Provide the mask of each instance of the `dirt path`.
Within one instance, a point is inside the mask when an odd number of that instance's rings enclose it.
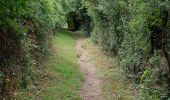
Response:
[[[76,46],[78,61],[82,71],[85,75],[85,82],[81,91],[81,96],[83,100],[100,100],[101,98],[101,82],[102,80],[98,78],[97,77],[96,72],[96,68],[94,63],[91,59],[91,58],[88,48],[83,48],[84,43],[84,39],[77,39],[77,43]]]

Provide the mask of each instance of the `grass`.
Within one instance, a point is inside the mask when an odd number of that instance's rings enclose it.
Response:
[[[27,89],[27,91],[20,96],[19,95],[19,99],[26,100],[81,100],[79,93],[81,86],[82,81],[84,81],[83,76],[80,71],[79,66],[77,62],[75,47],[76,42],[74,38],[68,31],[63,31],[56,34],[58,35],[54,37],[53,42],[52,55],[50,56],[48,61],[45,61],[45,66],[44,64],[45,69],[44,72],[46,75],[46,77],[33,89]]]
[[[79,92],[81,87],[84,80],[83,76],[79,68],[79,66],[77,62],[77,59],[75,47],[76,41],[75,39],[78,38],[83,37],[82,34],[67,32],[69,31],[63,31],[56,34],[58,35],[53,38],[53,43],[52,54],[47,61],[44,61],[44,66],[43,66],[45,70],[43,72],[45,75],[40,83],[36,86],[31,86],[25,91],[18,96],[19,100],[81,100],[80,94]],[[98,69],[98,77],[102,79],[103,80],[103,84],[102,88],[103,92],[102,95],[103,99],[100,100],[141,100],[139,93],[134,87],[133,84],[132,84],[125,80],[121,73],[121,69],[122,68],[118,67],[118,62],[117,58],[110,57],[108,56],[102,51],[101,50],[100,46],[95,45],[89,40],[91,39],[85,39],[85,45],[81,46],[86,50],[90,50],[90,54],[93,61],[97,67]]]
[[[104,99],[102,100],[143,100],[140,97],[139,91],[138,90],[133,87],[135,87],[134,84],[131,83],[126,80],[125,79],[122,75],[121,72],[122,71],[121,67],[118,66],[118,59],[115,57],[111,57],[107,56],[108,54],[103,51],[102,51],[100,46],[96,45],[93,44],[90,39],[87,39],[85,45],[84,44],[83,48],[88,48],[88,51],[89,49],[92,57],[92,60],[94,60],[95,64],[98,69],[98,77],[102,79],[103,81],[102,91],[103,90],[102,96]]]

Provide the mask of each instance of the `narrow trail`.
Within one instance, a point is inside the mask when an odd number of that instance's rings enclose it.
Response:
[[[101,88],[101,84],[102,80],[97,77],[96,72],[97,71],[94,63],[91,59],[91,58],[88,48],[83,48],[84,43],[84,39],[80,38],[78,39],[77,40],[76,48],[77,52],[78,62],[81,68],[81,70],[85,75],[85,82],[82,88],[81,93],[80,93],[83,100],[99,100],[101,99],[101,95],[100,97],[102,91]]]

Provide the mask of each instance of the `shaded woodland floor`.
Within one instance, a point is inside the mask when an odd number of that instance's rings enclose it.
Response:
[[[93,44],[90,38],[86,38],[79,32],[74,33],[72,32],[64,31],[59,33],[55,38],[54,37],[52,54],[51,56],[44,65],[45,69],[43,72],[46,75],[42,81],[36,86],[30,86],[30,88],[24,91],[17,96],[18,99],[25,100],[63,100],[141,100],[139,93],[136,89],[133,88],[133,85],[128,82],[122,77],[120,68],[118,66],[117,68],[118,60],[115,58],[107,56],[107,54],[101,50],[100,46]]]

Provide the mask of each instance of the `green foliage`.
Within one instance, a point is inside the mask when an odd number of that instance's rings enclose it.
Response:
[[[97,34],[100,42],[104,48],[103,49],[105,50],[113,53],[116,54],[118,53],[118,48],[120,43],[121,45],[121,40],[123,40],[119,38],[122,33],[120,30],[122,28],[121,26],[123,23],[119,17],[121,17],[120,14],[116,13],[117,11],[124,12],[124,10],[120,9],[124,7],[116,7],[119,6],[124,6],[119,0],[117,3],[116,1],[112,2],[110,1],[106,1],[98,0],[97,4],[91,1],[87,1],[86,4],[87,5],[89,9],[89,13],[92,15],[93,21],[95,25],[95,31],[92,33]],[[123,5],[117,5],[118,3],[122,4]],[[114,9],[112,8],[114,5]],[[118,34],[119,33],[121,34]]]
[[[149,99],[150,100],[155,99],[153,100],[163,99],[167,98],[168,89],[167,88],[168,84],[167,83],[167,74],[168,68],[161,56],[156,53],[153,57],[149,59],[149,61],[148,65],[143,73],[143,74],[140,79],[140,83],[139,87],[142,93],[143,93],[143,97],[145,97],[145,99]],[[149,95],[152,94],[152,96]]]
[[[92,33],[92,40],[97,43],[101,44],[104,50],[110,52],[111,56],[116,55],[118,56],[120,63],[120,67],[124,70],[124,74],[129,78],[135,81],[135,83],[140,84],[141,88],[140,89],[146,99],[158,99],[167,98],[167,77],[167,73],[168,68],[166,64],[166,61],[162,54],[164,52],[159,52],[156,56],[151,53],[153,48],[153,44],[151,44],[152,35],[153,35],[151,27],[155,25],[156,26],[161,29],[163,24],[162,17],[162,10],[168,10],[169,8],[168,3],[169,5],[169,0],[159,1],[161,0],[152,0],[148,1],[142,0],[94,0],[96,1],[85,0],[85,5],[87,6],[89,14],[90,14],[93,20],[94,25],[94,29]],[[162,39],[159,39],[159,43],[161,43]],[[156,51],[160,49],[156,49],[154,52],[157,54]],[[168,45],[169,41],[165,44]],[[156,33],[159,35],[162,33]],[[169,38],[169,34],[168,36],[165,38]],[[160,84],[156,82],[161,82]],[[152,65],[151,61],[152,59]]]
[[[81,18],[81,30],[89,34],[93,28],[93,31],[91,35],[93,41],[101,45],[105,51],[109,52],[111,56],[117,55],[119,59],[119,66],[123,69],[126,76],[140,85],[140,89],[144,96],[145,97],[151,99],[159,99],[166,98],[167,92],[167,71],[166,58],[161,50],[165,45],[169,52],[170,38],[169,33],[163,37],[161,33],[168,33],[170,29],[170,20],[167,21],[167,25],[165,28],[164,16],[163,18],[164,11],[168,12],[170,8],[170,0],[152,0],[148,1],[144,0],[11,0],[0,0],[0,35],[1,45],[0,54],[0,85],[4,92],[0,91],[3,96],[8,92],[13,91],[17,88],[16,84],[25,87],[30,84],[34,84],[37,82],[31,82],[29,81],[39,79],[36,77],[37,72],[33,71],[34,69],[38,69],[42,61],[49,53],[51,45],[51,41],[54,31],[58,30],[61,28],[67,28],[67,14],[73,11],[76,15],[77,19]],[[152,41],[155,33],[161,37],[161,39],[157,39],[158,45],[162,47],[153,47],[156,45]],[[157,30],[152,27],[156,26]],[[163,32],[158,32],[159,29]]]
[[[17,86],[26,88],[28,85],[32,84],[36,84],[35,81],[39,78],[35,76],[39,73],[33,70],[37,69],[36,67],[41,65],[41,61],[46,57],[50,50],[51,38],[53,34],[61,25],[59,21],[60,17],[58,6],[59,2],[60,1],[54,0],[11,0],[13,1],[7,0],[1,0],[0,3],[0,31],[1,29],[0,36],[1,41],[0,45],[2,48],[0,51],[0,64],[3,77],[0,77],[1,82],[1,89],[5,89],[4,90],[2,94],[0,90],[0,94],[8,99],[6,95],[8,91],[10,93],[19,87]],[[11,81],[7,82],[5,81],[6,79]]]

